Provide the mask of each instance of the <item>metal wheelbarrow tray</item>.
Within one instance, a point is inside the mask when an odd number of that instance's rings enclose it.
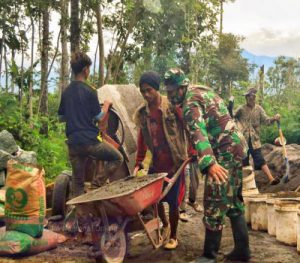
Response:
[[[154,174],[148,176],[129,178],[131,179],[122,179],[114,182],[70,200],[67,204],[70,205],[74,205],[82,207],[88,206],[92,203],[97,206],[101,202],[105,209],[107,216],[132,216],[136,215],[147,207],[159,201],[163,186],[164,177],[168,174],[164,173]]]

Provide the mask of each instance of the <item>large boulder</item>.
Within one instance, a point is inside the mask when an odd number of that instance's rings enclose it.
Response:
[[[289,162],[290,169],[289,170],[289,181],[286,183],[281,183],[277,185],[273,186],[269,186],[267,177],[260,171],[256,171],[256,181],[260,191],[265,192],[289,191],[293,191],[300,186],[300,173],[299,175],[300,167],[300,145],[295,144],[286,145],[287,154]],[[281,146],[276,146],[269,144],[265,144],[262,148],[263,155],[273,175],[273,176],[277,176],[281,178],[286,174],[287,169],[283,155],[283,150]]]
[[[10,154],[12,154],[18,151],[18,145],[16,143],[12,134],[5,130],[4,130],[0,132],[0,150],[2,150]]]
[[[137,144],[136,146],[137,136],[137,128],[134,122],[134,114],[139,106],[143,103],[143,98],[138,88],[134,85],[103,85],[98,91],[98,96],[100,103],[107,99],[113,101],[113,106],[116,110],[122,120],[124,125],[125,135],[125,140],[123,146],[128,157],[129,157],[129,161],[128,165],[130,170],[132,170],[134,165],[135,155]],[[120,128],[118,132],[120,132]]]

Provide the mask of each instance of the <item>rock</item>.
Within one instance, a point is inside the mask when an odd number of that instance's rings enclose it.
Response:
[[[289,174],[289,181],[286,183],[281,183],[272,187],[268,183],[267,177],[264,175],[262,171],[256,171],[256,180],[259,190],[263,192],[293,191],[300,185],[300,173],[299,175],[300,167],[300,145],[294,144],[289,144],[291,145],[286,145],[287,155],[289,162],[290,167]],[[281,178],[286,174],[287,169],[283,155],[283,148],[280,146],[276,146],[269,144],[265,144],[262,148],[263,155],[270,169],[273,176],[277,176]]]
[[[125,140],[123,146],[127,155],[129,159],[128,165],[130,170],[133,170],[135,161],[135,157],[137,136],[137,128],[134,122],[134,115],[137,109],[144,101],[142,96],[138,88],[134,85],[103,85],[98,91],[98,96],[100,103],[107,99],[111,100],[113,103],[113,108],[115,108],[122,121],[124,125],[125,135]],[[119,135],[120,127],[117,134]]]
[[[6,173],[5,170],[0,170],[0,187],[4,186],[5,184]]]
[[[7,161],[13,158],[13,156],[7,152],[3,150],[0,149],[0,170],[6,169],[7,163]]]
[[[12,134],[5,130],[4,130],[0,132],[0,150],[2,150],[10,154],[12,154],[18,151],[18,147],[16,143]]]
[[[31,151],[25,151],[21,149],[20,148],[17,154],[18,155],[12,155],[5,151],[1,150],[0,151],[0,170],[6,169],[7,163],[8,160],[13,159],[14,159],[20,162],[33,164],[36,165],[37,163],[37,157],[35,152]]]
[[[30,151],[20,150],[20,154],[14,158],[16,160],[20,162],[33,164],[36,165],[37,163],[37,157],[35,152],[34,151]]]

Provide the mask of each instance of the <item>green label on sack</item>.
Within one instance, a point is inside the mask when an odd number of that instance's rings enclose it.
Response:
[[[7,189],[6,194],[6,202],[14,209],[20,209],[24,208],[27,204],[28,202],[28,198],[27,194],[24,190],[20,188],[16,189],[10,187],[10,188]]]
[[[27,172],[31,172],[29,173],[33,172],[34,168],[26,166],[25,166],[21,164],[15,163],[17,164],[13,164],[13,168],[22,170]]]

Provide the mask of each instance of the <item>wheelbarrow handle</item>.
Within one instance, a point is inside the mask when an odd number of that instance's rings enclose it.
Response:
[[[160,199],[158,200],[162,200],[165,197],[172,187],[177,180],[180,175],[185,167],[191,160],[191,158],[189,158],[183,162],[177,171],[171,179],[167,178],[165,178],[165,180],[168,184],[167,185],[161,194]]]

